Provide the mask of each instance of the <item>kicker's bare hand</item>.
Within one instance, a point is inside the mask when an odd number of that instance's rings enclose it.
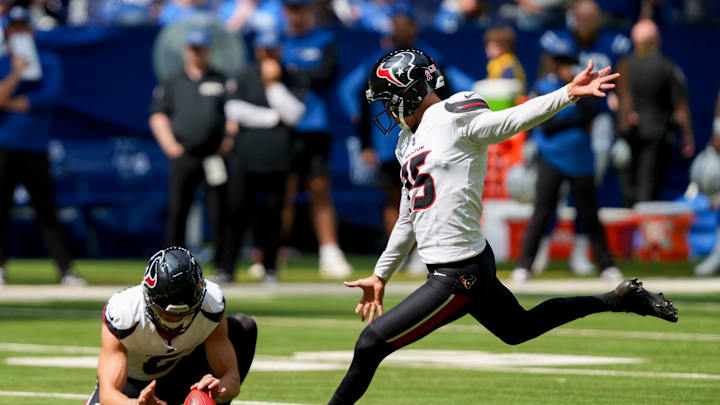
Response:
[[[602,90],[609,90],[615,88],[615,84],[610,82],[620,76],[620,73],[609,74],[611,71],[611,67],[607,67],[597,72],[593,72],[594,66],[594,62],[590,59],[587,66],[584,70],[574,77],[573,81],[567,86],[568,95],[570,100],[574,101],[580,97],[587,96],[606,97],[606,93]]]
[[[141,391],[138,397],[138,405],[168,405],[165,401],[160,400],[155,396],[154,391],[156,384],[156,380],[153,380]]]
[[[354,281],[350,282],[344,282],[345,285],[349,287],[360,287],[363,291],[363,295],[355,310],[356,315],[362,311],[361,322],[368,318],[368,323],[372,322],[375,319],[376,315],[379,316],[383,314],[383,309],[382,305],[384,296],[384,292],[386,281],[373,274],[372,276]]]

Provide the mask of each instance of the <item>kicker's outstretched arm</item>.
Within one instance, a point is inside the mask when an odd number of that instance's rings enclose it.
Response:
[[[551,117],[571,103],[584,96],[606,97],[604,90],[610,90],[616,86],[611,81],[619,77],[618,73],[610,74],[610,66],[597,72],[592,72],[595,64],[590,60],[587,66],[582,72],[575,76],[572,82],[560,89],[548,94],[533,99],[521,105],[504,110],[481,114],[472,119],[465,128],[464,135],[481,144],[489,144],[500,143],[517,133],[531,128],[543,122]]]

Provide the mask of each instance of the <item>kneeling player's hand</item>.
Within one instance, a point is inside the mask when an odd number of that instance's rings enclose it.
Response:
[[[166,402],[159,399],[155,396],[154,391],[156,384],[156,380],[154,380],[144,388],[140,393],[138,397],[138,405],[168,405]]]
[[[200,381],[194,384],[190,388],[190,390],[197,389],[197,390],[207,392],[211,398],[215,398],[222,393],[226,391],[226,388],[220,386],[221,380],[217,378],[211,374],[204,375]]]
[[[375,318],[376,314],[378,316],[382,315],[383,311],[382,305],[386,281],[373,274],[372,276],[354,281],[350,282],[344,282],[345,285],[349,287],[360,287],[363,291],[363,295],[355,310],[356,315],[362,311],[361,320],[363,321],[368,317],[368,323],[372,322]]]

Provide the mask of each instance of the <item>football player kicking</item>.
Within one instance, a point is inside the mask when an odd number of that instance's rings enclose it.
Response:
[[[103,312],[104,321],[101,334],[102,345],[98,367],[98,383],[86,405],[106,404],[173,405],[183,403],[190,390],[197,389],[207,392],[218,404],[229,403],[239,392],[241,384],[248,372],[254,356],[257,333],[255,322],[246,314],[225,315],[225,299],[218,285],[204,279],[200,264],[185,248],[171,247],[158,252],[150,258],[141,284],[121,291],[111,296]]]
[[[529,310],[524,309],[509,290],[498,280],[493,252],[480,230],[481,201],[488,160],[488,146],[505,140],[546,120],[571,103],[585,96],[605,97],[604,90],[615,88],[611,81],[619,76],[611,73],[609,67],[593,74],[593,61],[565,87],[512,108],[493,112],[479,95],[472,92],[460,92],[443,101],[434,92],[444,84],[444,80],[430,56],[415,48],[392,51],[380,59],[371,70],[366,95],[369,102],[382,101],[391,121],[386,125],[377,116],[375,122],[387,134],[396,123],[402,128],[395,153],[401,164],[401,176],[403,184],[400,213],[386,247],[370,277],[344,283],[350,287],[362,287],[363,295],[355,311],[371,321],[359,336],[349,370],[330,401],[331,405],[355,403],[364,393],[381,361],[396,350],[418,340],[438,328],[468,314],[507,344],[520,344],[563,324],[590,314],[604,311],[627,312],[654,316],[673,322],[677,322],[677,311],[663,295],[647,291],[637,279],[625,281],[612,291],[601,295],[550,299]],[[429,271],[427,282],[385,314],[382,307],[385,285],[416,241],[419,254]]]

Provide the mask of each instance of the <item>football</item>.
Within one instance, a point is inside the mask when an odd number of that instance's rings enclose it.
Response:
[[[206,392],[197,390],[191,390],[189,394],[184,401],[184,405],[216,405],[216,403]]]

